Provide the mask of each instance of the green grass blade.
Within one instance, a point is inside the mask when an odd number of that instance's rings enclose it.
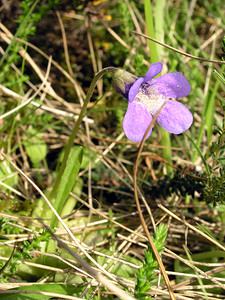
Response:
[[[77,180],[78,172],[79,172],[82,160],[83,153],[83,149],[81,146],[77,146],[72,148],[71,149],[67,162],[66,166],[62,175],[57,191],[55,198],[56,199],[53,199],[54,208],[57,210],[58,214],[61,214],[63,208],[68,198],[70,193],[73,189]],[[52,216],[50,227],[53,228],[57,225],[57,220],[55,216]]]
[[[205,159],[202,153],[201,152],[200,148],[198,146],[191,137],[187,135],[188,139],[190,140],[194,147],[196,151],[196,153],[200,156],[203,163],[205,167],[205,168],[206,171],[209,177],[211,174],[210,168]]]
[[[155,13],[155,24],[156,28],[154,30],[154,24],[153,9],[150,0],[146,0],[144,1],[145,13],[145,18],[146,24],[147,34],[152,37],[155,38],[155,37],[160,40],[163,41],[164,37],[164,30],[163,26],[164,22],[163,23],[164,18],[165,2],[164,0],[157,1]],[[166,167],[168,173],[170,174],[173,172],[172,165],[172,156],[170,136],[169,133],[164,130],[165,129],[160,128],[161,138],[161,145],[164,146],[163,151],[162,149],[163,154],[163,158],[169,163]],[[160,60],[159,57],[159,53],[162,54],[162,49],[159,50],[157,44],[149,40],[148,39],[148,44],[150,52],[151,62],[156,62]]]
[[[213,89],[209,97],[206,97],[204,104],[203,111],[201,119],[202,119],[201,124],[199,131],[197,142],[196,144],[197,148],[200,148],[204,135],[206,131],[208,144],[212,143],[211,142],[212,135],[214,122],[215,109],[216,101],[216,96],[219,88],[221,84],[220,78],[218,76],[217,79]],[[193,161],[196,161],[197,158],[199,153],[198,151],[194,151],[192,158]],[[221,69],[221,74],[224,70],[224,66],[223,65]]]
[[[155,38],[155,32],[154,27],[153,14],[151,2],[150,0],[146,0],[144,1],[145,15],[145,20],[146,24],[147,34],[154,38]],[[149,40],[147,41],[150,52],[151,62],[156,62],[158,61],[157,44]]]

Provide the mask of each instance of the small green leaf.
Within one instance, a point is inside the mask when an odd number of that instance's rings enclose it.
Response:
[[[96,153],[90,149],[88,148],[84,148],[83,156],[82,160],[81,169],[83,169],[87,168],[90,161],[94,161],[97,157]]]
[[[0,181],[7,185],[11,187],[15,186],[18,182],[18,174],[12,170],[9,163],[5,160],[4,161],[0,161]],[[3,188],[4,190],[4,187],[1,186],[1,190]]]
[[[38,133],[37,131],[32,128],[28,130],[28,138],[23,142],[26,152],[30,159],[34,166],[35,165],[36,165],[46,157],[47,151],[47,146],[45,142],[44,142],[42,138],[42,134]]]

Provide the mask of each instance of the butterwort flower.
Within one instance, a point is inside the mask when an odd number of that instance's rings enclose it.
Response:
[[[170,133],[177,134],[183,133],[185,131],[190,127],[193,121],[193,116],[186,106],[175,100],[175,99],[183,97],[188,95],[190,91],[190,85],[189,83],[182,73],[178,72],[168,73],[159,77],[153,78],[160,73],[162,69],[162,64],[158,62],[152,64],[144,77],[136,78],[128,75],[128,72],[125,73],[129,79],[126,84],[122,85],[122,79],[120,82],[121,84],[119,88],[120,92],[128,99],[128,107],[123,120],[123,129],[128,139],[134,142],[140,142],[142,139],[154,115],[158,114],[156,121],[160,126]],[[148,138],[151,134],[151,129],[147,136]],[[126,77],[123,81],[126,82]]]

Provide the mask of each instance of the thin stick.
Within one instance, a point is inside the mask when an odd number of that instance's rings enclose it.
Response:
[[[60,109],[59,109],[38,103],[34,101],[31,101],[31,104],[38,109],[40,109],[48,112],[52,114],[57,115],[64,117],[67,117],[72,119],[77,120],[79,116],[74,114],[75,113],[67,111]],[[19,100],[24,100],[24,96],[23,96],[19,94],[0,84],[0,92],[1,92],[5,95],[13,98]],[[93,124],[94,122],[93,120],[87,117],[84,117],[82,121],[87,123],[89,124]],[[0,120],[2,117],[1,115]],[[40,89],[41,88],[37,89],[40,90]]]
[[[144,34],[134,31],[132,31],[134,34],[139,35],[156,43],[162,46],[180,54],[188,57],[194,59],[201,61],[206,62],[212,63],[225,64],[225,61],[211,59],[207,59],[202,57],[195,56],[181,50],[179,50],[169,45],[159,41],[156,39]]]
[[[71,64],[70,59],[69,53],[67,40],[64,25],[59,12],[57,11],[56,13],[59,23],[61,30],[62,35],[63,43],[65,58],[66,63],[68,71],[69,71],[70,76],[74,77],[74,75]]]

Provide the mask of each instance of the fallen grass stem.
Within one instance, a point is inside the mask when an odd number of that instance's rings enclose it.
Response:
[[[112,282],[109,280],[104,276],[93,268],[84,260],[77,254],[68,246],[51,231],[50,227],[42,223],[43,225],[51,235],[57,242],[59,247],[67,251],[71,256],[77,260],[88,273],[100,283],[102,284],[121,299],[128,300],[135,300],[134,298],[126,293]]]
[[[182,223],[186,226],[206,239],[216,246],[224,251],[225,251],[225,247],[216,240],[212,238],[205,233],[200,230],[187,222],[188,221],[183,220],[172,212],[162,205],[160,204],[158,204],[158,207],[172,217],[178,221]]]

